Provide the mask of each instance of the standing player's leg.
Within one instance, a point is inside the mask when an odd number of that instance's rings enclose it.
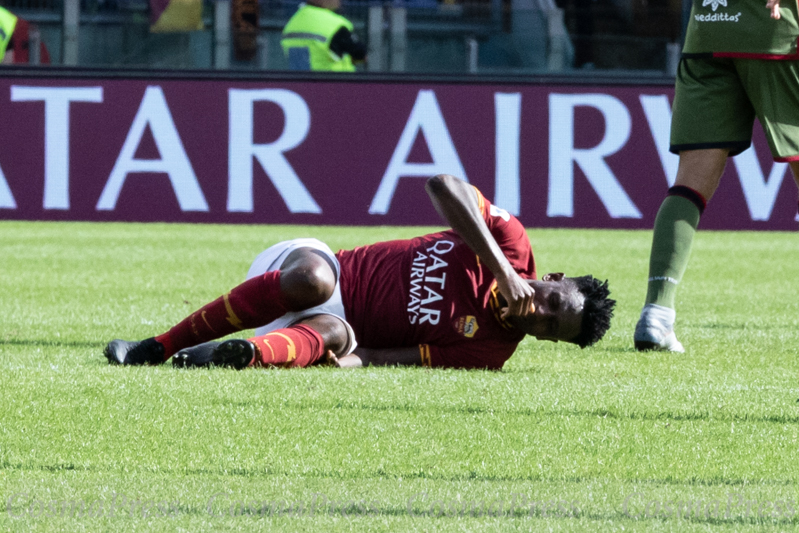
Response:
[[[674,334],[675,310],[675,295],[688,263],[694,235],[705,206],[717,188],[726,164],[728,149],[705,149],[681,152],[677,178],[674,186],[669,191],[656,216],[651,250],[647,293],[644,307],[636,327],[634,337],[635,345],[638,350],[648,350],[685,351]]]
[[[255,328],[271,322],[290,312],[298,312],[324,303],[333,293],[336,283],[335,267],[325,254],[313,248],[301,247],[289,252],[279,268],[251,278],[193,313],[161,335],[138,342],[114,340],[105,348],[105,355],[110,363],[131,364],[160,364],[183,348],[197,345],[241,330]]]
[[[702,212],[718,186],[729,155],[736,155],[750,146],[755,110],[743,84],[735,61],[727,58],[682,58],[678,69],[672,113],[670,140],[670,151],[681,155],[675,185],[669,191],[656,216],[650,259],[649,277],[646,300],[634,333],[635,347],[640,350],[684,351],[674,333],[676,292],[687,265],[693,240]]]

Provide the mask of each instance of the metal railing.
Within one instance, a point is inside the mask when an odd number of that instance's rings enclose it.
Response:
[[[657,5],[643,14],[617,0],[345,0],[340,13],[352,20],[359,35],[369,44],[369,62],[363,69],[370,72],[530,73],[578,71],[582,69],[637,70],[672,73],[679,48],[679,14]],[[300,3],[296,0],[263,0],[259,5],[258,56],[249,62],[237,61],[231,52],[230,0],[204,0],[203,8],[204,30],[189,33],[155,34],[149,31],[149,3],[142,0],[5,0],[5,6],[31,23],[49,50],[54,64],[91,67],[262,70],[282,70],[287,68],[280,47],[280,31]]]

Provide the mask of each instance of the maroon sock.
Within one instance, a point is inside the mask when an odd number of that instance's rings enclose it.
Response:
[[[285,299],[280,289],[280,271],[272,271],[248,280],[234,288],[228,293],[197,310],[165,333],[154,338],[165,347],[165,360],[181,349],[219,338],[241,330],[255,328],[269,323],[285,314],[287,310]]]
[[[321,335],[308,325],[298,324],[293,326],[273,331],[263,336],[247,339],[256,346],[256,356],[250,366],[304,367],[309,366],[321,358],[325,352],[324,340]]]

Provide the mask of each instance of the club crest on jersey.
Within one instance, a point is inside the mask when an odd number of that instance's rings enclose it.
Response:
[[[455,328],[458,333],[468,338],[473,338],[479,328],[476,317],[471,315],[459,317],[455,322]]]

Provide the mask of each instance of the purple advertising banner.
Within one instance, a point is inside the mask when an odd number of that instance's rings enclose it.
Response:
[[[672,86],[596,86],[489,83],[395,83],[388,81],[251,81],[208,79],[95,79],[34,77],[0,79],[0,219],[366,225],[441,224],[424,191],[423,178],[445,172],[468,180],[500,206],[516,214],[527,227],[651,228],[659,205],[676,176],[677,157],[668,152]],[[773,162],[760,127],[756,124],[753,147],[729,162],[720,188],[703,216],[702,229],[796,230],[797,193],[787,164]]]

